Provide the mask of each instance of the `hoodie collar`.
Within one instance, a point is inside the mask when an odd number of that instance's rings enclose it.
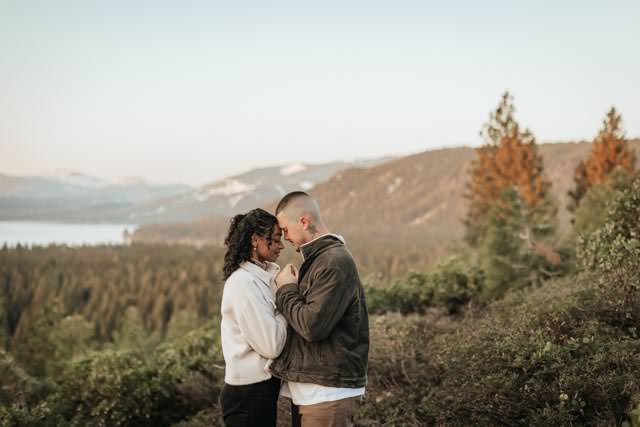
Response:
[[[326,246],[325,239],[327,244],[328,243],[333,240],[337,240],[343,244],[345,244],[345,240],[343,236],[332,233],[325,233],[306,243],[300,246],[300,252],[303,262],[316,252]]]
[[[265,262],[267,266],[267,270],[263,269],[257,265],[249,261],[245,261],[240,264],[240,268],[245,270],[257,277],[264,283],[269,286],[274,276],[279,272],[280,269],[279,265],[272,262],[266,261]]]

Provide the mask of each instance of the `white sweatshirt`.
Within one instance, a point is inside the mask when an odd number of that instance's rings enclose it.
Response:
[[[232,385],[245,385],[263,381],[272,377],[266,368],[271,359],[276,358],[282,350],[286,340],[287,324],[283,316],[277,312],[275,302],[275,289],[274,279],[279,270],[278,264],[267,262],[267,271],[250,262],[243,262],[240,267],[225,281],[221,305],[221,339],[223,354],[225,361],[225,382]]]

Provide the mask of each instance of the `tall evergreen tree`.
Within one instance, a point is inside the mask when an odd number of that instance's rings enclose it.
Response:
[[[504,190],[500,198],[500,203],[496,203],[492,206],[488,215],[486,235],[480,248],[481,256],[481,266],[485,276],[484,287],[482,294],[482,298],[487,301],[501,296],[509,289],[519,288],[523,285],[522,274],[523,266],[521,265],[523,241],[517,237],[522,228],[522,200],[514,186]]]
[[[590,155],[585,161],[581,161],[577,166],[574,173],[574,188],[569,193],[570,201],[568,208],[571,212],[575,212],[586,192],[591,187],[605,182],[614,169],[618,168],[632,174],[635,169],[635,154],[628,144],[622,126],[622,117],[612,106],[603,121],[603,127],[593,141]]]
[[[9,347],[9,336],[8,313],[4,295],[0,294],[0,351],[7,350]]]
[[[487,230],[488,215],[493,204],[500,202],[502,192],[511,187],[515,187],[524,202],[523,213],[526,222],[535,234],[548,229],[555,215],[555,208],[550,196],[551,182],[545,177],[542,157],[538,153],[534,135],[528,130],[521,131],[514,117],[515,109],[511,95],[506,91],[495,111],[490,114],[489,120],[480,132],[485,144],[476,150],[477,156],[472,163],[470,171],[470,179],[467,185],[468,212],[465,221],[467,242],[477,246],[485,237]]]

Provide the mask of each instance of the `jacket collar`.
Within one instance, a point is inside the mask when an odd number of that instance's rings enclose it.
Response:
[[[257,265],[249,261],[245,261],[240,264],[240,268],[245,270],[257,277],[263,282],[267,285],[270,286],[272,280],[275,275],[279,272],[280,268],[277,264],[267,261],[265,262],[267,266],[267,270],[263,269]]]
[[[337,244],[345,244],[345,239],[341,236],[336,234],[330,233],[326,233],[300,246],[300,253],[302,257],[302,261],[304,262],[308,259],[314,258],[318,254],[328,247]]]

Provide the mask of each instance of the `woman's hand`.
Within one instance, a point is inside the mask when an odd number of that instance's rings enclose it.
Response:
[[[298,284],[298,271],[296,267],[292,264],[286,264],[282,269],[277,275],[275,279],[275,282],[277,289],[286,284]]]

